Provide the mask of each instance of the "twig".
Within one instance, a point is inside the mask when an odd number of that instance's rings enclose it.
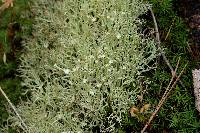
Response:
[[[177,78],[177,74],[175,73],[173,72],[175,72],[172,66],[166,56],[164,52],[161,47],[160,34],[159,34],[157,22],[154,14],[151,8],[150,7],[151,16],[152,14],[155,29],[156,37],[156,41],[158,46],[158,50],[160,50],[161,55],[163,58],[163,59],[166,63],[169,68],[170,68],[172,75],[173,75],[174,73]],[[183,88],[185,88],[185,87],[182,81],[180,79],[179,81],[180,83]]]
[[[0,90],[3,95],[7,101],[10,105],[11,107],[14,111],[17,116],[26,130],[27,132],[28,130],[26,129],[28,129],[22,118],[20,116],[15,107],[5,93],[0,86]]]
[[[149,119],[149,120],[141,131],[141,133],[144,133],[147,128],[153,119],[156,115],[160,109],[161,107],[164,103],[172,90],[180,79],[180,78],[182,75],[186,67],[186,64],[185,66],[182,70],[180,74],[179,74],[177,78],[176,76],[176,79],[172,85],[171,87],[171,84],[175,77],[175,75],[173,75],[169,84],[167,88],[166,89],[166,90],[170,90],[165,94],[164,94],[156,108],[156,109],[153,113]]]
[[[163,101],[165,98],[167,94],[170,90],[170,87],[172,83],[176,77],[175,74],[174,74],[173,74],[169,84],[168,85],[160,101]],[[176,66],[175,71],[174,73],[176,73],[180,62],[180,58],[179,58]]]

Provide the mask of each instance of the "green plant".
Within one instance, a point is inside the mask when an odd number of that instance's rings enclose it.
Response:
[[[36,16],[35,20],[33,37],[27,40],[25,44],[26,52],[22,56],[19,71],[23,80],[23,85],[29,88],[31,92],[30,100],[21,103],[18,107],[19,114],[22,116],[30,132],[100,132],[116,132],[122,125],[124,119],[128,116],[130,107],[134,105],[140,89],[139,81],[142,77],[144,72],[154,69],[155,66],[149,66],[150,62],[156,57],[157,51],[153,40],[146,38],[139,32],[139,26],[143,22],[137,18],[146,11],[148,6],[139,0],[134,1],[122,0],[89,0],[85,1],[75,0],[51,1],[43,0],[39,0],[34,2],[33,10]],[[16,128],[20,133],[21,123],[14,114],[8,119],[13,122],[11,126]]]
[[[18,57],[20,56],[21,50],[21,40],[26,34],[26,38],[30,33],[31,27],[31,22],[28,16],[28,2],[24,0],[17,0],[13,2],[13,7],[6,8],[4,11],[0,10],[0,85],[2,88],[6,93],[10,99],[15,105],[20,101],[20,97],[23,97],[22,93],[23,93],[25,89],[21,86],[21,79],[17,76],[18,72],[16,72],[17,67],[19,62]],[[2,128],[5,124],[9,115],[7,111],[8,110],[6,101],[0,92],[0,128]],[[6,62],[3,61],[3,56],[4,58],[6,54]],[[4,3],[0,3],[1,6]]]
[[[200,122],[198,118],[198,114],[195,108],[194,102],[195,102],[193,95],[193,86],[192,81],[191,72],[199,63],[191,60],[191,56],[189,55],[188,48],[189,30],[184,21],[177,13],[178,7],[174,5],[180,2],[176,0],[148,0],[152,5],[158,23],[159,29],[161,36],[162,48],[164,46],[167,57],[174,68],[179,57],[181,60],[181,69],[188,61],[189,63],[184,74],[181,79],[185,87],[182,87],[179,83],[171,94],[167,101],[161,109],[158,114],[153,123],[149,127],[149,132],[163,132],[166,130],[169,132],[199,132],[199,127],[197,126]],[[146,102],[150,102],[151,106],[156,106],[158,103],[161,97],[164,92],[165,88],[169,82],[171,75],[171,73],[169,69],[162,60],[161,60],[156,70],[150,72],[152,82],[151,86],[147,91],[146,95],[144,97]],[[153,27],[152,19],[148,19],[148,26]]]

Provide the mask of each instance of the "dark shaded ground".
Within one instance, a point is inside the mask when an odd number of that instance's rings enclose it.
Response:
[[[191,56],[192,54],[193,59],[198,60],[200,60],[200,0],[180,0],[180,2],[177,2],[177,4],[180,3],[180,12],[179,10],[180,15],[184,18],[190,29],[190,38],[192,38],[188,41],[190,41],[189,45],[191,49],[190,50]]]

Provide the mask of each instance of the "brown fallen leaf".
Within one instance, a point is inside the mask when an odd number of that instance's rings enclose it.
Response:
[[[150,108],[150,104],[146,104],[140,109],[140,113],[144,113],[146,111]]]
[[[0,13],[6,9],[10,7],[13,7],[13,1],[15,0],[2,0],[3,3],[0,7]]]
[[[3,0],[1,1],[5,4],[3,4],[6,8],[13,7],[13,1],[15,0]]]
[[[136,117],[139,112],[139,109],[138,109],[134,106],[133,105],[130,109],[130,113],[132,117]]]

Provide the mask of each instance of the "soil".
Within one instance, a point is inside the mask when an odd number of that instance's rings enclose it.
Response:
[[[189,48],[191,55],[194,60],[200,60],[200,0],[179,0],[180,6],[180,13],[183,18],[184,18],[190,29],[190,37],[191,39],[189,41]]]

